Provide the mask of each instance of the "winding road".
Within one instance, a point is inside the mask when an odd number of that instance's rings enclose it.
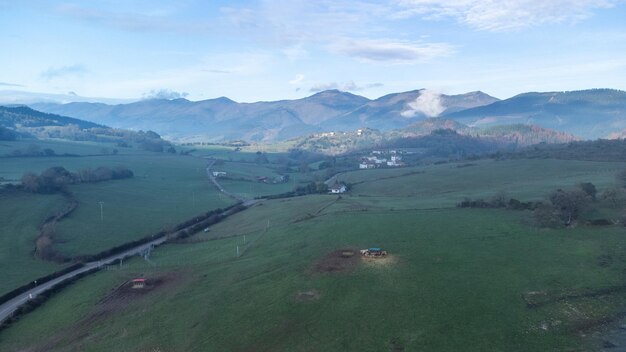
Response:
[[[56,285],[92,269],[111,264],[117,260],[140,254],[148,249],[161,244],[167,240],[167,236],[163,236],[152,241],[133,248],[126,251],[101,260],[87,263],[82,267],[54,279],[41,284],[6,302],[0,306],[0,322],[1,322],[8,318],[20,306],[40,294],[50,289]]]
[[[163,244],[169,238],[165,235],[154,240],[98,261],[89,262],[80,268],[65,274],[59,277],[41,284],[0,305],[0,323],[11,316],[19,307],[40,294],[52,288],[56,285],[77,276],[90,270],[111,264],[117,260],[141,254],[151,248]],[[230,192],[226,191],[217,181],[210,169],[216,160],[209,160],[209,164],[206,169],[209,179],[217,188],[221,192],[248,207],[260,201],[253,199],[246,199]]]

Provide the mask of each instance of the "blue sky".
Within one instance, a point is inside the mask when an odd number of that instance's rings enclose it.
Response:
[[[606,87],[626,90],[626,2],[622,0],[488,0],[299,1],[114,1],[65,2],[61,1],[0,1],[0,66],[0,92],[35,92],[64,95],[66,101],[74,96],[137,99],[153,97],[182,97],[197,100],[226,96],[241,102],[301,98],[320,90],[336,88],[373,98],[389,93],[425,88],[449,94],[480,90],[500,98],[506,98],[526,91],[556,91]]]

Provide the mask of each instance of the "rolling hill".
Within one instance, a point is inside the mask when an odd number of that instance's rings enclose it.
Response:
[[[439,149],[450,150],[462,150],[467,154],[482,154],[494,152],[501,149],[511,150],[540,143],[559,144],[579,140],[574,135],[533,125],[514,124],[481,128],[468,126],[453,120],[441,118],[428,118],[416,122],[407,127],[385,132],[373,129],[362,129],[358,131],[331,133],[319,133],[295,139],[290,141],[294,147],[314,152],[337,155],[374,148],[423,148],[431,150]]]
[[[120,146],[129,147],[133,144],[137,144],[143,149],[162,152],[164,148],[172,147],[170,143],[164,140],[157,134],[151,131],[134,131],[112,128],[99,124],[65,116],[41,112],[25,106],[16,106],[10,107],[0,106],[0,140],[50,138],[80,141],[90,141],[118,143]]]
[[[531,124],[566,132],[589,139],[604,138],[615,132],[626,128],[626,92],[617,90],[605,89],[593,89],[580,91],[562,92],[524,93],[505,100],[498,101],[488,105],[471,108],[461,111],[442,114],[447,118],[452,119],[473,126],[492,126],[506,124]]]

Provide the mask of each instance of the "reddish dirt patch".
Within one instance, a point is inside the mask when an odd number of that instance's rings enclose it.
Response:
[[[358,250],[353,248],[346,248],[338,250],[329,253],[315,263],[313,267],[313,272],[318,273],[339,273],[352,271],[360,262],[360,254]]]
[[[71,347],[67,350],[82,350],[81,345],[84,340],[88,338],[98,338],[98,333],[94,331],[94,326],[106,320],[110,317],[114,316],[129,309],[134,302],[138,302],[145,296],[154,292],[160,292],[173,289],[182,284],[188,276],[184,273],[176,272],[172,272],[146,277],[145,286],[142,288],[133,288],[132,279],[143,276],[139,275],[133,276],[116,287],[107,295],[95,304],[91,311],[87,316],[64,328],[60,329],[57,333],[29,348],[24,350],[34,352],[55,350],[61,347]]]

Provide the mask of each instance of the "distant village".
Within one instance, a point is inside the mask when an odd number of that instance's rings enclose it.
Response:
[[[359,169],[370,169],[388,167],[402,167],[406,165],[402,160],[402,152],[395,150],[383,151],[377,150],[373,150],[370,154],[361,158],[359,165]]]

